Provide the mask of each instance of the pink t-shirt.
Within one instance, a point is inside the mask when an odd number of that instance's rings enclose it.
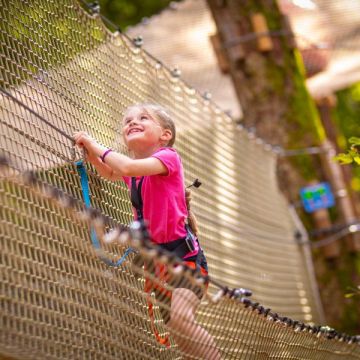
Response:
[[[166,167],[168,171],[168,175],[160,175],[144,176],[141,193],[143,202],[143,214],[144,218],[148,223],[150,235],[155,243],[161,244],[170,242],[186,236],[185,221],[188,215],[185,198],[185,194],[183,168],[180,157],[174,149],[170,148],[160,148],[151,156],[160,160]],[[130,190],[131,188],[131,177],[122,177]],[[198,251],[197,244],[193,244],[196,246],[196,250],[186,255],[188,257],[196,255]],[[137,177],[137,185],[142,177]],[[135,217],[137,213],[134,211]]]

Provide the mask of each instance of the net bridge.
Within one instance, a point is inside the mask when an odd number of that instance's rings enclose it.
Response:
[[[214,349],[224,359],[360,359],[359,339],[322,325],[324,320],[315,282],[308,250],[296,240],[299,234],[306,238],[300,222],[279,190],[276,174],[277,152],[233,120],[206,97],[200,95],[160,62],[119,31],[110,32],[97,12],[87,12],[76,0],[0,0],[1,23],[0,94],[0,254],[1,258],[0,307],[0,359],[161,359],[202,358],[184,353],[181,342]],[[162,104],[171,111],[177,127],[176,148],[183,160],[186,184],[200,178],[204,185],[193,191],[192,208],[199,221],[201,243],[207,256],[210,276],[205,277],[195,269],[185,267],[173,256],[151,245],[145,225],[134,221],[127,188],[120,182],[110,182],[100,177],[91,165],[84,163],[90,199],[85,201],[79,166],[82,155],[74,146],[72,135],[77,130],[86,130],[105,146],[126,153],[121,134],[121,120],[124,108],[143,101]],[[185,280],[190,287],[203,289],[208,285],[206,294],[197,308],[195,320],[214,340],[211,344],[200,338],[169,331],[164,321],[164,313],[170,310],[167,300],[145,289],[149,280],[171,293]],[[167,283],[155,275],[151,264],[157,262],[172,274],[173,282]]]

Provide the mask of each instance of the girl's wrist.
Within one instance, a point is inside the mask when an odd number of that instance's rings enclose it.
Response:
[[[96,142],[95,141],[92,145],[90,152],[91,152],[96,156],[101,157],[107,149],[107,148],[101,145]]]
[[[101,154],[100,158],[103,163],[105,163],[105,159],[108,155],[110,153],[114,150],[111,149],[105,149],[107,150],[103,151],[102,156]]]

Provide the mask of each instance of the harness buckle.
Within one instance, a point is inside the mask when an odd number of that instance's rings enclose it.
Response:
[[[188,248],[191,252],[196,250],[195,243],[197,241],[195,236],[192,231],[189,225],[187,224],[185,225],[187,233],[185,238],[185,242],[186,242]]]

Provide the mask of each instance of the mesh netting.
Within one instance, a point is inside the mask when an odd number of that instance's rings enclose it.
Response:
[[[204,185],[193,192],[192,206],[200,223],[201,241],[209,262],[210,282],[208,292],[197,309],[196,320],[212,337],[223,358],[236,359],[286,358],[291,359],[360,358],[360,349],[354,338],[336,334],[327,329],[310,326],[319,321],[319,309],[304,255],[294,238],[298,229],[277,186],[276,155],[231,120],[214,105],[200,96],[122,35],[108,32],[96,15],[90,16],[75,1],[0,1],[1,9],[0,39],[1,43],[0,149],[7,165],[2,165],[1,192],[1,264],[0,353],[17,358],[75,359],[84,358],[174,359],[181,357],[179,341],[191,342],[192,338],[180,332],[170,335],[168,346],[160,344],[154,333],[165,340],[170,333],[164,322],[164,311],[171,311],[169,301],[144,290],[148,279],[171,292],[186,277],[191,286],[203,288],[190,273],[174,272],[172,283],[163,284],[151,268],[154,259],[163,258],[146,247],[141,251],[149,266],[136,264],[132,253],[120,267],[109,266],[101,257],[115,261],[124,254],[127,244],[104,245],[100,255],[91,244],[89,224],[77,214],[82,207],[82,188],[74,161],[82,156],[74,148],[71,136],[75,130],[86,130],[107,147],[124,152],[120,126],[123,109],[136,102],[156,102],[171,110],[178,132],[176,148],[182,156],[187,183],[198,177]],[[106,219],[103,230],[130,223],[133,217],[127,190],[122,183],[103,180],[87,165],[92,204]],[[254,291],[252,303],[234,290],[240,286]],[[36,183],[19,181],[20,175],[30,171],[38,179]],[[261,307],[257,301],[288,317],[284,318]],[[60,190],[38,191],[38,187],[50,185]],[[199,348],[208,344],[194,336]],[[68,195],[73,200],[59,206]],[[172,260],[165,266],[172,271]]]

